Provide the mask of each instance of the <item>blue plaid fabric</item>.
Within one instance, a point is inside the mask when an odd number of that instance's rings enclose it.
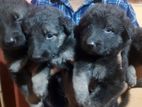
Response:
[[[49,0],[32,0],[31,3],[40,6],[42,6],[40,5],[44,6],[48,5],[53,6],[57,8],[63,12],[67,17],[71,18],[72,21],[76,24],[78,24],[81,17],[87,9],[91,7],[93,4],[94,6],[93,0],[84,0],[84,2],[82,6],[76,11],[73,11],[73,10],[69,2],[69,0],[60,0],[61,2],[60,4],[54,3],[53,3]],[[120,6],[127,14],[130,19],[132,23],[135,27],[139,26],[136,18],[135,13],[131,5],[131,4],[128,3],[127,0],[102,0],[102,3],[107,4],[111,4]]]

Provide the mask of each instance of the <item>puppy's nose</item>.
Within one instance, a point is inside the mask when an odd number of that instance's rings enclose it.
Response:
[[[33,61],[38,62],[43,62],[48,61],[48,53],[46,52],[42,52],[44,53],[37,54],[33,54],[31,58]]]
[[[12,37],[10,38],[6,40],[5,39],[4,45],[8,46],[12,46],[16,44],[16,39]]]
[[[97,47],[96,46],[96,45],[93,41],[89,41],[88,43],[87,41],[87,45],[91,48]]]
[[[46,52],[46,51],[42,53],[42,58],[48,58],[49,57],[48,52]]]
[[[6,46],[10,46],[11,47],[16,46],[17,47],[23,45],[25,42],[26,41],[24,35],[23,35],[16,31],[13,32],[5,37],[4,44]]]

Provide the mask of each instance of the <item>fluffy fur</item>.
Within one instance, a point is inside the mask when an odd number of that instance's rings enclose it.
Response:
[[[21,22],[23,18],[27,13],[29,9],[29,7],[28,3],[24,0],[0,0],[0,33],[0,45],[4,52],[5,57],[7,61],[7,62],[11,62],[20,58],[23,57],[26,52],[26,38],[22,30],[21,26]]]
[[[74,48],[75,40],[73,34],[73,29],[74,27],[71,21],[67,18],[58,10],[52,7],[34,7],[24,19],[23,23],[22,24],[22,28],[25,33],[28,37],[28,55],[24,64],[25,64],[20,71],[19,71],[15,73],[16,79],[18,84],[20,84],[20,86],[27,85],[27,87],[31,87],[33,88],[28,88],[27,93],[31,93],[31,95],[27,97],[29,102],[32,107],[37,106],[44,106],[42,105],[48,106],[55,107],[62,104],[62,107],[66,105],[61,101],[65,102],[64,101],[65,99],[62,94],[63,93],[57,92],[59,91],[56,92],[57,88],[52,86],[60,84],[59,85],[59,90],[63,91],[61,85],[62,87],[62,83],[58,82],[53,83],[54,81],[58,81],[56,78],[50,79],[53,71],[53,75],[57,70],[57,73],[61,69],[67,69],[68,71],[68,67],[66,66],[66,62],[69,63],[73,61],[74,53]],[[48,84],[50,80],[50,87],[53,87],[49,89]],[[52,94],[52,93],[58,93],[58,95]],[[22,81],[20,77],[21,76],[23,77]],[[34,99],[29,99],[34,96]],[[55,99],[53,100],[49,100],[53,98]],[[23,79],[25,82],[22,82]],[[47,66],[50,65],[51,63],[51,66]],[[20,83],[18,83],[19,80]],[[42,84],[39,83],[42,82]],[[30,85],[28,84],[31,83]]]
[[[142,61],[141,57],[142,53],[142,46],[141,48],[142,44],[141,42],[142,40],[142,28],[135,28],[134,34],[131,46],[129,53],[129,62],[130,66],[131,64],[135,66],[139,65],[137,64],[142,64],[142,62],[140,61]]]
[[[31,12],[31,14],[24,20],[23,24],[23,28],[25,32],[29,35],[29,49],[28,54],[31,59],[36,61],[39,62],[49,61],[55,64],[62,63],[60,62],[64,62],[67,60],[72,60],[74,55],[73,46],[74,48],[74,40],[75,42],[73,35],[73,25],[71,21],[67,18],[63,16],[63,14],[56,9],[54,9],[51,7],[45,7],[48,9],[43,8],[35,10],[35,12]]]
[[[135,28],[134,33],[133,39],[132,42],[129,53],[129,65],[132,66],[136,67],[142,64],[142,28]],[[140,86],[141,88],[142,84],[142,77],[141,77],[138,75],[137,74],[138,79],[137,77],[137,85],[135,86]],[[136,73],[138,74],[140,73]]]
[[[118,106],[117,102],[117,98],[127,89],[126,78],[126,69],[128,65],[127,54],[128,53],[127,46],[129,46],[131,41],[131,33],[132,27],[128,18],[124,12],[120,8],[116,6],[100,4],[96,4],[96,5],[86,12],[86,13],[82,18],[79,24],[76,28],[75,32],[75,36],[77,40],[76,50],[76,54],[75,57],[76,57],[73,74],[73,85],[75,90],[76,98],[77,101],[81,106],[86,107],[116,107]],[[96,83],[90,87],[88,87],[91,83],[92,79]]]

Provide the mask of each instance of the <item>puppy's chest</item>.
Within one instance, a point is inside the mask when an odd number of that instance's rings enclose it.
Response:
[[[80,61],[76,62],[74,66],[74,70],[78,72],[80,75],[80,73],[84,73],[88,75],[88,77],[93,78],[95,78],[97,80],[104,80],[110,77],[111,76],[117,75],[118,74],[116,73],[121,71],[121,65],[116,61],[112,59],[100,59],[102,60],[98,60],[94,62],[88,62]]]

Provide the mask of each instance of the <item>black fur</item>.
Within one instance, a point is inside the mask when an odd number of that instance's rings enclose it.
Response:
[[[129,65],[133,65],[136,66],[140,64],[142,64],[142,56],[141,58],[142,54],[142,46],[141,48],[142,44],[142,41],[141,43],[142,39],[142,28],[136,28],[134,32],[134,36],[132,42],[129,54]]]
[[[96,4],[96,5],[86,12],[86,13],[82,18],[79,24],[76,28],[75,32],[75,36],[77,41],[76,49],[75,62],[73,74],[73,83],[76,95],[76,98],[79,104],[84,107],[116,107],[118,106],[117,102],[117,98],[127,89],[126,78],[126,69],[128,65],[127,54],[125,54],[129,51],[125,49],[129,46],[131,41],[131,27],[132,27],[128,18],[124,12],[119,7],[110,5],[100,4]],[[93,78],[95,82],[96,80],[96,85],[90,88],[89,90],[88,85],[90,84],[90,80],[92,80]]]
[[[34,65],[39,67],[46,63],[47,64],[51,64],[51,66],[42,67],[42,69],[50,69],[46,71],[49,72],[47,76],[47,81],[49,81],[49,87],[46,83],[48,91],[46,89],[46,95],[40,97],[44,100],[43,101],[42,103],[46,106],[53,107],[57,107],[58,105],[62,107],[63,107],[67,104],[63,101],[67,101],[64,97],[64,91],[62,88],[63,84],[57,81],[56,76],[51,77],[50,73],[52,69],[57,68],[58,72],[61,69],[65,69],[67,72],[70,68],[65,64],[72,62],[74,57],[74,49],[75,41],[73,33],[73,29],[74,27],[71,21],[67,18],[58,10],[52,7],[36,7],[31,10],[31,11],[24,19],[22,26],[23,30],[28,37],[28,60],[23,68],[30,68],[30,66],[28,66],[29,61],[38,65]],[[42,70],[38,69],[37,68],[37,76],[41,71]],[[33,83],[34,86],[39,85]],[[63,77],[57,76],[58,78],[62,78]],[[54,85],[58,85],[55,88]],[[57,95],[54,94],[57,93]],[[21,71],[24,72],[26,71]],[[43,77],[38,77],[41,78]],[[34,87],[33,90],[34,92]],[[59,90],[60,92],[57,91]]]
[[[131,65],[135,67],[136,67],[142,64],[142,28],[135,28],[134,33],[133,39],[132,42],[129,53],[129,65]],[[141,87],[142,87],[142,77],[139,77],[138,75],[137,84],[136,86]]]
[[[64,17],[64,15],[56,9],[51,7],[47,7],[45,8],[41,8],[34,11],[36,12],[31,12],[31,14],[25,18],[24,22],[23,23],[23,28],[25,32],[29,35],[29,45],[28,43],[29,49],[28,54],[30,59],[36,61],[36,62],[40,62],[49,61],[55,64],[60,63],[66,60],[72,60],[74,54],[73,49],[75,42],[73,35],[73,25],[71,21],[68,18]]]
[[[23,18],[27,13],[29,9],[29,7],[28,3],[24,0],[0,0],[0,32],[0,43],[2,50],[3,48],[4,54],[8,62],[13,62],[11,61],[16,60],[18,59],[26,53],[26,38],[22,30],[21,26],[21,22]]]

